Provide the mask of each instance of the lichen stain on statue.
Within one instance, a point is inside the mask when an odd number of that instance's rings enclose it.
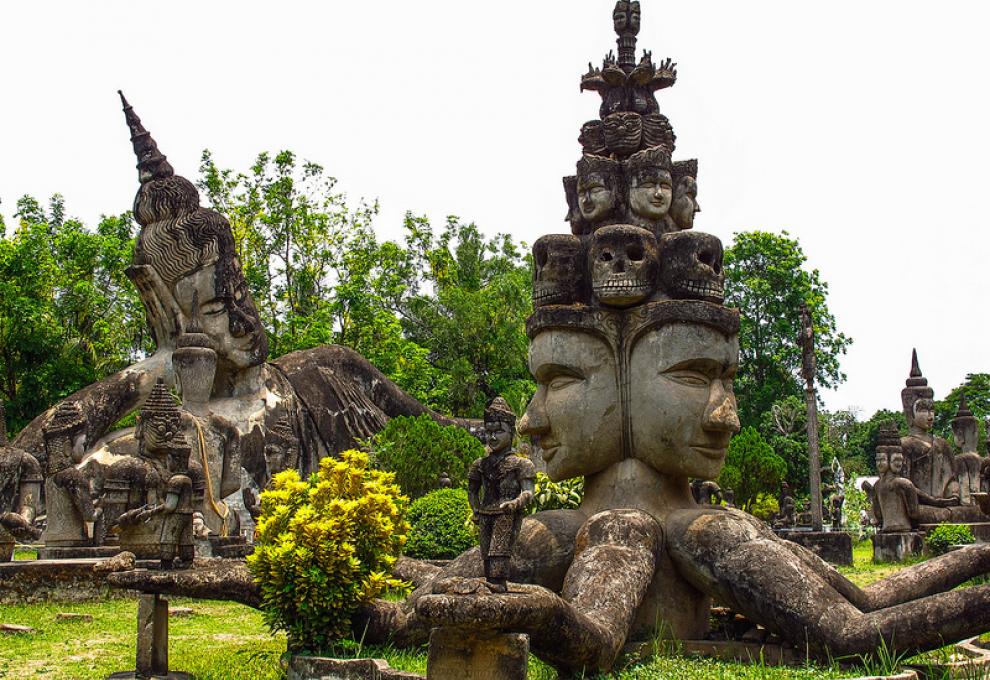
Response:
[[[732,385],[738,362],[738,312],[723,306],[722,246],[716,237],[691,231],[697,204],[696,162],[673,163],[674,135],[666,118],[660,114],[654,93],[673,84],[677,74],[669,59],[657,68],[647,52],[638,63],[634,55],[640,17],[639,3],[621,1],[613,14],[620,52],[583,76],[581,85],[602,95],[601,120],[583,124],[579,140],[584,151],[575,176],[563,178],[571,234],[544,235],[534,246],[534,312],[528,320],[529,364],[538,389],[517,427],[531,438],[551,480],[583,476],[585,496],[578,510],[539,512],[523,520],[512,561],[513,579],[504,595],[479,587],[450,588],[454,584],[476,583],[485,569],[479,550],[468,551],[402,604],[379,602],[360,616],[355,628],[373,638],[421,644],[430,626],[469,627],[527,633],[534,653],[568,672],[610,669],[626,641],[662,636],[702,640],[708,632],[710,604],[714,598],[813,656],[871,654],[881,647],[908,652],[932,648],[990,628],[990,585],[942,592],[990,568],[990,546],[975,546],[900,572],[893,586],[884,581],[863,591],[804,547],[777,537],[762,521],[733,508],[697,504],[689,481],[717,478],[730,438],[739,427]]]
[[[96,498],[119,491],[107,478],[107,470],[121,459],[137,457],[139,445],[132,428],[111,432],[114,425],[145,402],[159,377],[182,393],[182,433],[191,449],[191,460],[203,468],[203,501],[197,510],[213,534],[237,534],[237,518],[227,511],[224,499],[247,488],[244,505],[256,509],[257,490],[264,488],[275,473],[291,465],[305,475],[315,470],[320,458],[354,447],[356,439],[373,436],[391,417],[429,413],[440,422],[476,429],[477,421],[444,418],[416,402],[353,350],[335,345],[298,351],[267,363],[268,340],[237,259],[232,230],[220,213],[200,206],[197,188],[173,169],[128,102],[120,94],[141,181],[132,210],[141,228],[128,274],[139,291],[157,349],[150,357],[73,395],[26,426],[16,443],[43,462],[50,450],[57,460],[48,464],[56,488],[47,537],[64,543],[93,545],[99,510],[88,506]],[[72,412],[71,442],[61,435],[60,422]],[[242,468],[252,481],[242,488]]]

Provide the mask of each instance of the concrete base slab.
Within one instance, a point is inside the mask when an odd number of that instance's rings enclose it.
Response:
[[[529,639],[527,635],[521,634],[486,632],[473,633],[457,628],[434,628],[430,637],[427,671],[427,680],[525,680],[528,671]]]
[[[877,563],[884,562],[899,562],[911,557],[921,555],[924,549],[924,543],[923,534],[919,532],[894,532],[886,533],[880,532],[871,537],[874,552],[873,561]]]

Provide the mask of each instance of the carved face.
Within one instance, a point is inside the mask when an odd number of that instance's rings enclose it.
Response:
[[[878,474],[882,475],[889,470],[888,454],[884,451],[877,451],[875,455],[875,464]]]
[[[530,344],[529,367],[539,387],[519,424],[519,433],[531,437],[541,450],[550,478],[556,481],[599,472],[622,459],[621,426],[617,366],[612,350],[604,341],[584,331],[552,329],[539,333]]]
[[[614,180],[601,173],[590,173],[586,175],[579,175],[577,187],[579,207],[582,218],[589,223],[594,224],[608,216],[616,206],[617,199]]]
[[[913,415],[912,424],[917,427],[925,431],[930,430],[934,424],[935,415],[933,405],[931,400],[924,399],[920,399],[915,402],[913,409]]]
[[[582,147],[584,153],[592,155],[602,156],[606,155],[607,151],[602,122],[598,120],[593,120],[585,123],[582,127],[578,140]]]
[[[570,304],[577,302],[585,269],[583,265],[581,239],[575,235],[552,234],[541,237],[533,246],[534,262],[533,291],[533,302],[535,306],[541,306],[555,304]]]
[[[723,252],[720,240],[711,234],[691,231],[682,231],[665,234],[659,240],[660,280],[662,289],[674,299],[698,299],[721,304],[724,298],[724,288]]]
[[[228,296],[218,297],[215,286],[216,264],[205,267],[179,280],[175,286],[175,299],[187,319],[194,317],[193,303],[195,297],[199,303],[199,314],[202,321],[202,332],[212,340],[220,361],[238,368],[245,368],[263,363],[268,353],[268,341],[259,316],[249,293],[246,282],[238,270],[230,288],[233,292]]]
[[[655,288],[657,269],[657,244],[653,234],[643,229],[629,225],[618,225],[603,228],[595,232],[589,252],[589,267],[594,295],[602,304],[619,307],[633,305],[643,300],[652,293]]]
[[[640,147],[642,136],[642,121],[639,113],[629,112],[621,112],[608,115],[603,122],[603,133],[606,146],[612,152],[621,156],[626,156],[637,152]]]
[[[697,200],[697,184],[694,177],[683,177],[678,183],[674,191],[670,213],[678,227],[684,230],[693,228],[695,214],[701,210]]]
[[[952,424],[953,438],[956,445],[964,452],[976,452],[977,448],[978,432],[977,420],[972,417],[953,418]]]
[[[173,418],[139,415],[135,434],[142,446],[142,450],[147,453],[159,453],[165,450],[178,432],[179,423]]]
[[[652,221],[662,219],[669,211],[672,203],[673,193],[671,174],[667,171],[659,168],[655,170],[638,172],[631,178],[629,192],[629,206],[633,214],[646,220]]]
[[[888,457],[889,470],[896,475],[901,475],[904,468],[904,459],[902,451],[896,450],[890,453]]]
[[[637,34],[640,28],[640,9],[639,2],[623,2],[621,1],[617,3],[613,13],[613,25],[616,33],[630,33]]]
[[[732,382],[737,368],[739,347],[737,335],[728,337],[704,325],[691,323],[672,323],[646,333],[633,347],[629,366],[630,396],[628,407],[631,424],[633,455],[663,474],[706,479],[714,479],[721,470],[730,438],[740,428]]]
[[[503,451],[511,445],[513,437],[513,428],[509,423],[500,421],[490,421],[485,423],[486,436],[490,452],[495,453]]]

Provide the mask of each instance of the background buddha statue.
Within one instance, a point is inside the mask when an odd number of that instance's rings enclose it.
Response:
[[[906,474],[917,488],[930,496],[938,498],[959,496],[959,486],[955,478],[952,453],[947,441],[929,432],[934,424],[934,412],[933,391],[922,374],[918,364],[917,353],[913,349],[911,373],[901,394],[902,405],[909,428],[909,434],[901,439],[901,445],[907,464]]]
[[[984,460],[978,453],[978,421],[967,407],[965,394],[961,394],[959,406],[951,424],[955,443],[960,450],[953,460],[953,467],[958,485],[960,501],[963,505],[974,505],[976,501],[972,494],[981,492],[981,471]]]
[[[110,432],[113,425],[145,401],[159,377],[168,385],[176,384],[175,355],[182,335],[204,335],[216,357],[206,398],[190,408],[225,419],[237,432],[240,448],[240,464],[262,488],[269,467],[264,458],[267,433],[280,421],[288,422],[299,443],[299,469],[304,475],[315,469],[319,458],[353,447],[357,439],[372,436],[393,416],[432,413],[409,396],[354,351],[337,345],[298,351],[267,363],[268,340],[238,261],[228,220],[215,211],[201,207],[195,185],[175,173],[131,107],[121,95],[141,180],[132,211],[141,228],[128,274],[140,292],[157,349],[147,358],[67,398],[87,415],[80,425],[78,445],[87,452],[95,485],[100,487],[105,469],[121,456],[136,455],[137,447],[132,431]],[[44,457],[43,431],[55,416],[56,406],[34,420],[19,434],[16,444],[39,458]],[[219,478],[212,462],[210,478],[219,497],[239,487],[239,475]],[[452,419],[433,414],[439,422],[477,428],[477,421]]]

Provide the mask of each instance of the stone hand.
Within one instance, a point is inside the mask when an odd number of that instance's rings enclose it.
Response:
[[[141,506],[143,507],[133,509],[121,514],[117,520],[116,524],[120,526],[133,526],[142,520],[141,516],[148,506]]]

